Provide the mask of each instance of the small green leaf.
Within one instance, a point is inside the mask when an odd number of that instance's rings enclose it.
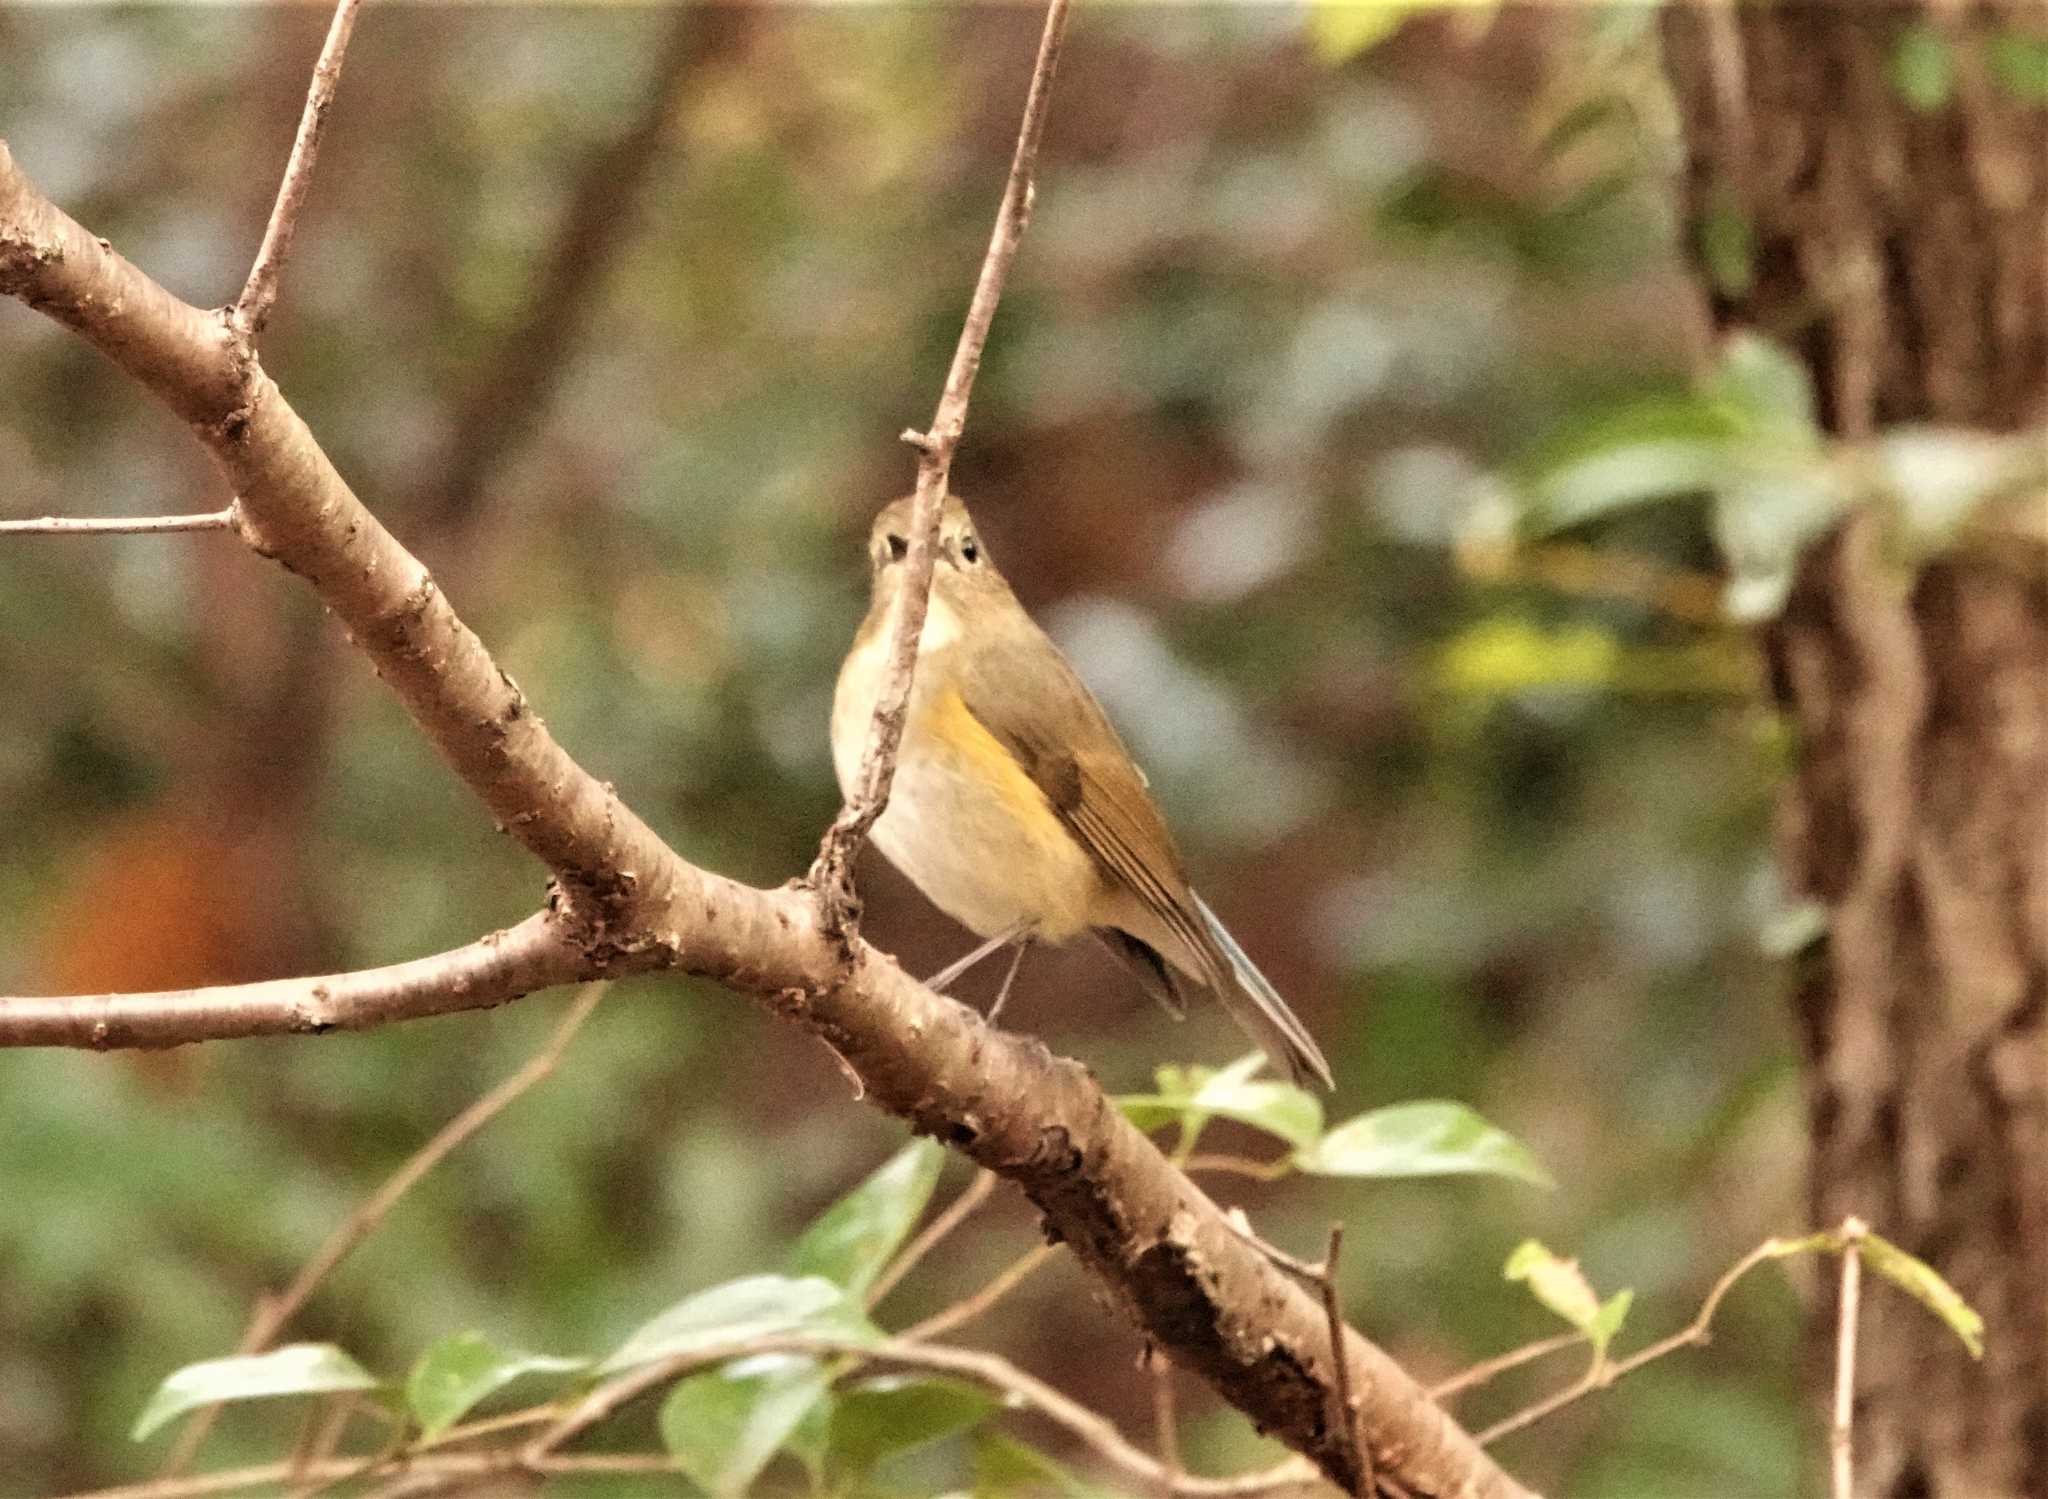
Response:
[[[1438,685],[1451,692],[1489,696],[1543,690],[1587,690],[1611,685],[1619,672],[1625,651],[1616,636],[1589,623],[1550,630],[1524,619],[1497,616],[1478,620],[1447,642],[1440,651],[1433,676]]]
[[[1706,382],[1706,392],[1738,417],[1751,436],[1773,438],[1790,445],[1809,448],[1818,445],[1817,408],[1810,377],[1804,365],[1788,351],[1762,335],[1744,330],[1726,339],[1720,360]]]
[[[1874,1233],[1866,1233],[1860,1241],[1863,1257],[1872,1269],[1914,1297],[1948,1325],[1975,1358],[1982,1359],[1984,1324],[1982,1316],[1930,1265]]]
[[[1332,1130],[1320,1140],[1296,1153],[1296,1164],[1302,1171],[1324,1175],[1362,1177],[1402,1177],[1478,1173],[1512,1177],[1547,1189],[1555,1186],[1553,1179],[1525,1146],[1461,1103],[1427,1099],[1365,1112]]]
[[[701,1489],[718,1496],[744,1493],[826,1395],[832,1376],[815,1361],[804,1357],[769,1355],[736,1362],[678,1381],[662,1405],[659,1422],[664,1445]]]
[[[589,1361],[498,1348],[479,1332],[471,1331],[443,1337],[423,1352],[408,1375],[405,1391],[406,1401],[425,1436],[432,1436],[450,1427],[479,1402],[522,1375],[533,1373],[568,1373],[587,1367]]]
[[[1602,1303],[1596,1316],[1586,1330],[1598,1353],[1603,1356],[1607,1348],[1624,1323],[1632,1303],[1633,1290],[1625,1287]]]
[[[1716,538],[1730,569],[1723,607],[1732,620],[1756,623],[1776,617],[1789,597],[1799,560],[1808,543],[1832,526],[1847,502],[1841,488],[1829,482],[1824,469],[1809,473],[1759,477],[1726,486],[1716,498],[1712,516]]]
[[[1071,1499],[1083,1499],[1092,1491],[1064,1468],[1037,1449],[998,1433],[988,1433],[978,1438],[975,1445],[973,1493],[976,1499],[1014,1499],[1023,1495],[1061,1494]]]
[[[1955,71],[1952,50],[1947,37],[1933,24],[1923,21],[1904,28],[1894,43],[1890,60],[1890,72],[1893,83],[1900,96],[1913,108],[1922,112],[1933,112],[1946,105],[1953,93]]]
[[[1634,506],[1714,491],[1740,470],[1746,436],[1743,419],[1720,400],[1704,394],[1663,392],[1626,399],[1584,412],[1517,465],[1514,488],[1526,497],[1525,531],[1540,537]]]
[[[130,1432],[132,1439],[141,1440],[181,1414],[206,1405],[251,1399],[374,1389],[380,1382],[340,1348],[330,1344],[293,1344],[259,1355],[230,1357],[190,1364],[168,1375],[146,1404]]]
[[[862,1381],[840,1390],[832,1417],[831,1444],[833,1461],[852,1474],[864,1473],[884,1458],[931,1444],[971,1428],[1000,1407],[1001,1401],[980,1387],[955,1378],[923,1375],[888,1375]]]
[[[597,1370],[604,1375],[666,1358],[759,1338],[800,1334],[864,1342],[880,1337],[857,1303],[831,1281],[815,1276],[794,1278],[777,1275],[757,1275],[721,1284],[686,1298],[640,1327]]]
[[[844,1288],[851,1297],[863,1296],[913,1228],[930,1200],[944,1160],[944,1148],[931,1139],[914,1139],[817,1218],[802,1235],[791,1254],[790,1267],[793,1274],[822,1277]]]
[[[1253,1077],[1266,1060],[1255,1052],[1220,1070],[1197,1067],[1162,1067],[1154,1074],[1158,1091],[1148,1095],[1126,1095],[1115,1100],[1128,1117],[1143,1130],[1179,1119],[1192,1138],[1211,1117],[1224,1117],[1261,1129],[1299,1148],[1312,1144],[1322,1131],[1322,1108],[1317,1097],[1292,1084]]]
[[[2048,106],[2048,37],[2035,37],[2013,30],[2004,30],[1993,36],[1988,47],[1989,71],[2002,89],[2018,103],[2034,106]]]
[[[1575,1260],[1561,1259],[1538,1240],[1530,1239],[1523,1241],[1510,1256],[1502,1269],[1505,1280],[1526,1282],[1537,1301],[1590,1338],[1605,1309]],[[1623,1302],[1621,1315],[1625,1315],[1627,1302]]]

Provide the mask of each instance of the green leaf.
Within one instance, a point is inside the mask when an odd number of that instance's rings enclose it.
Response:
[[[998,1433],[989,1433],[978,1438],[975,1445],[973,1493],[976,1499],[1015,1499],[1021,1495],[1041,1495],[1052,1491],[1073,1499],[1084,1499],[1091,1491],[1071,1473],[1037,1449]]]
[[[1602,1303],[1597,1314],[1586,1330],[1598,1353],[1603,1356],[1613,1337],[1618,1333],[1625,1321],[1633,1300],[1633,1290],[1625,1287]]]
[[[1889,70],[1896,91],[1911,107],[1922,112],[1932,112],[1945,106],[1954,92],[1954,59],[1948,39],[1936,26],[1922,20],[1900,32],[1893,46]]]
[[[1840,488],[1829,482],[1825,471],[1817,469],[1810,474],[1761,477],[1728,486],[1717,497],[1713,512],[1714,533],[1730,569],[1723,608],[1736,621],[1753,622],[1771,619],[1782,610],[1791,590],[1799,560],[1808,543],[1832,526],[1848,500]]]
[[[1746,331],[1733,334],[1724,344],[1720,360],[1706,382],[1706,392],[1737,416],[1751,437],[1767,437],[1808,449],[1818,444],[1817,408],[1810,377],[1804,365],[1793,354],[1761,335]]]
[[[2048,106],[2048,37],[2035,37],[2013,30],[2005,30],[1994,35],[1988,44],[1988,61],[1991,74],[2008,95],[2023,105]]]
[[[1867,1232],[1860,1241],[1862,1255],[1873,1271],[1885,1277],[1919,1301],[1950,1327],[1974,1358],[1982,1359],[1984,1324],[1982,1316],[1931,1266],[1876,1234]]]
[[[1179,1118],[1191,1139],[1212,1116],[1228,1118],[1271,1133],[1299,1149],[1312,1144],[1321,1133],[1323,1118],[1319,1099],[1295,1085],[1251,1076],[1266,1062],[1262,1054],[1253,1053],[1218,1071],[1201,1067],[1162,1067],[1155,1072],[1156,1093],[1121,1096],[1115,1101],[1133,1123],[1148,1130]]]
[[[801,1334],[863,1342],[880,1338],[857,1302],[833,1282],[817,1276],[794,1278],[777,1275],[757,1275],[721,1284],[686,1298],[643,1325],[597,1369],[603,1375],[673,1356],[766,1337]]]
[[[1338,1126],[1316,1143],[1296,1153],[1297,1167],[1313,1174],[1360,1177],[1406,1177],[1474,1173],[1507,1176],[1552,1189],[1556,1183],[1526,1147],[1463,1104],[1427,1099],[1369,1111]]]
[[[921,1217],[935,1187],[944,1159],[944,1148],[931,1139],[914,1139],[811,1223],[792,1251],[790,1265],[793,1274],[821,1277],[845,1289],[851,1297],[862,1297]]]
[[[1600,1300],[1574,1260],[1561,1259],[1538,1240],[1528,1238],[1513,1251],[1502,1269],[1505,1280],[1526,1282],[1537,1301],[1588,1337],[1604,1311]]]
[[[840,1390],[832,1417],[831,1446],[833,1460],[850,1473],[864,1473],[884,1458],[934,1443],[975,1426],[1002,1405],[998,1398],[979,1386],[958,1379],[926,1375],[888,1375],[862,1381]]]
[[[1487,695],[1558,689],[1581,690],[1611,686],[1618,674],[1625,654],[1621,642],[1612,634],[1588,623],[1551,630],[1524,619],[1496,616],[1476,621],[1445,644],[1439,654],[1433,675],[1438,685],[1451,692]]]
[[[132,1439],[141,1440],[180,1415],[202,1406],[251,1399],[375,1389],[380,1382],[340,1348],[330,1344],[293,1344],[258,1355],[230,1357],[186,1365],[167,1377],[146,1403],[131,1432]]]
[[[658,1419],[664,1444],[698,1487],[720,1497],[744,1492],[826,1396],[832,1376],[814,1360],[793,1356],[769,1355],[736,1362],[678,1381],[664,1402]]]
[[[1742,418],[1721,401],[1699,392],[1640,396],[1592,410],[1566,425],[1517,466],[1516,488],[1527,497],[1525,530],[1538,537],[1644,503],[1712,492],[1739,471],[1745,435]]]
[[[586,1368],[589,1361],[498,1348],[479,1332],[471,1331],[445,1336],[423,1352],[406,1378],[405,1398],[424,1435],[432,1436],[450,1427],[478,1403],[517,1378],[530,1373],[566,1373]]]

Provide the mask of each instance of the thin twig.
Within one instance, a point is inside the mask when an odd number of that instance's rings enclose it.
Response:
[[[979,1319],[1053,1256],[1055,1246],[1039,1244],[1001,1271],[979,1292],[937,1312],[906,1330],[900,1336],[903,1342],[919,1342],[937,1338]]]
[[[1151,1375],[1155,1437],[1161,1464],[1170,1480],[1178,1480],[1185,1472],[1180,1448],[1172,1360],[1155,1345],[1148,1345],[1144,1355]]]
[[[237,523],[236,510],[231,506],[215,512],[156,516],[118,517],[65,517],[50,515],[32,518],[0,520],[0,535],[87,535],[176,533],[235,530]]]
[[[1860,1218],[1849,1216],[1839,1230],[1842,1242],[1833,1411],[1830,1431],[1831,1499],[1853,1499],[1853,1426],[1855,1375],[1861,1271],[1861,1243],[1869,1228]]]
[[[1333,1374],[1331,1393],[1333,1404],[1333,1430],[1344,1434],[1354,1453],[1355,1493],[1368,1499],[1375,1491],[1374,1465],[1361,1428],[1359,1412],[1352,1395],[1350,1366],[1345,1337],[1346,1325],[1336,1284],[1343,1239],[1342,1222],[1333,1222],[1317,1279],[1328,1328]]]
[[[333,1270],[381,1225],[403,1196],[436,1166],[519,1097],[550,1075],[573,1039],[605,993],[606,985],[592,982],[581,989],[542,1045],[517,1071],[465,1108],[400,1166],[333,1231],[280,1295],[262,1298],[235,1352],[244,1356],[264,1352]],[[178,1473],[193,1459],[219,1413],[219,1405],[201,1408],[185,1428],[161,1470],[165,1475]]]
[[[851,868],[862,841],[888,802],[930,590],[941,505],[989,330],[1029,217],[1034,195],[1033,173],[1046,118],[1049,92],[1067,22],[1069,0],[1050,0],[1010,169],[988,248],[930,429],[903,435],[919,452],[909,548],[885,666],[865,744],[856,787],[824,837],[810,877],[830,926],[844,930],[852,914]]]
[[[947,1373],[977,1383],[1037,1412],[1089,1447],[1106,1463],[1142,1485],[1181,1496],[1240,1496],[1266,1492],[1309,1472],[1305,1465],[1289,1462],[1271,1470],[1219,1479],[1170,1474],[1159,1462],[1123,1437],[1109,1420],[999,1356],[981,1351],[892,1340],[873,1345],[840,1339],[773,1337],[677,1355],[640,1368],[598,1387],[521,1450],[521,1460],[531,1468],[548,1459],[561,1447],[645,1394],[697,1370],[739,1358],[775,1353],[801,1354]]]
[[[309,191],[318,151],[361,0],[339,0],[323,48],[314,68],[300,122],[262,242],[243,289],[229,315],[233,328],[245,339],[252,339],[262,332],[277,297],[280,274],[290,251],[299,214]]]
[[[1209,1172],[1231,1174],[1263,1181],[1280,1180],[1296,1170],[1291,1160],[1284,1158],[1268,1161],[1234,1155],[1204,1154],[1191,1156],[1181,1162],[1182,1169],[1189,1173]]]
[[[1431,1399],[1441,1402],[1468,1389],[1485,1384],[1501,1374],[1521,1365],[1584,1342],[1585,1334],[1574,1330],[1536,1341],[1473,1365],[1430,1388]]]
[[[1569,1386],[1505,1418],[1475,1435],[1475,1440],[1482,1448],[1539,1420],[1630,1373],[1681,1348],[1706,1345],[1711,1339],[1711,1323],[1722,1301],[1740,1279],[1762,1262],[1787,1256],[1796,1242],[1773,1237],[1756,1246],[1729,1268],[1711,1288],[1691,1324],[1617,1362],[1596,1358],[1588,1373]]]
[[[866,1305],[871,1308],[878,1304],[931,1250],[985,1203],[992,1194],[997,1182],[995,1174],[983,1168],[959,1194],[880,1274],[867,1294]]]

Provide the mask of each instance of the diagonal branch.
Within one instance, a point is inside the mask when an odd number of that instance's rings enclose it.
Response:
[[[905,721],[918,646],[928,607],[940,513],[953,457],[964,429],[969,400],[993,319],[1033,205],[1035,168],[1070,0],[1050,0],[1018,137],[992,235],[930,430],[902,434],[920,453],[904,575],[883,674],[859,768],[856,789],[826,833],[810,877],[834,930],[845,926],[853,907],[852,864],[870,828],[886,809]]]
[[[299,215],[310,188],[313,170],[361,0],[339,0],[311,81],[302,116],[266,229],[244,287],[230,313],[230,323],[244,340],[252,340],[263,330],[277,296],[282,268],[289,255]]]

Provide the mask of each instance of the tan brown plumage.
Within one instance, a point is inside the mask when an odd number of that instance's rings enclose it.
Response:
[[[1012,930],[1057,943],[1090,929],[1131,966],[1148,990],[1179,1014],[1190,995],[1212,994],[1290,1079],[1331,1084],[1330,1071],[1313,1039],[1192,888],[1169,831],[1139,771],[1099,703],[1020,605],[981,545],[963,503],[949,495],[942,518],[941,544],[891,801],[872,834],[877,845],[941,908],[984,938]],[[907,540],[908,498],[884,509],[872,531],[873,603],[839,678],[831,724],[835,762],[843,788],[852,786],[872,706]]]

